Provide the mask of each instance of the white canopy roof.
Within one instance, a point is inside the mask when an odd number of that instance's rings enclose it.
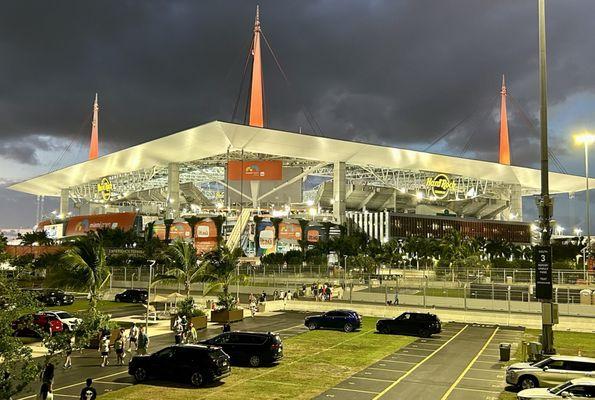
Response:
[[[12,185],[10,189],[36,195],[59,196],[61,189],[75,186],[113,175],[159,166],[165,166],[171,162],[188,162],[226,153],[228,149],[286,157],[291,157],[317,161],[343,161],[348,164],[419,171],[429,171],[495,181],[507,184],[519,184],[526,190],[538,192],[540,187],[540,171],[535,169],[435,154],[424,152],[308,135],[270,129],[253,127],[217,121],[209,123],[176,133],[68,167]],[[585,177],[549,172],[550,193],[578,192],[585,189]],[[595,179],[590,179],[590,187],[595,186]]]

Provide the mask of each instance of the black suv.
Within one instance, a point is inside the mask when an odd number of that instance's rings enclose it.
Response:
[[[68,305],[73,304],[75,299],[74,295],[65,293],[63,290],[57,289],[28,289],[39,302],[46,306],[53,306]]]
[[[146,303],[148,298],[148,291],[143,289],[128,289],[123,292],[115,295],[115,302],[141,303]]]
[[[203,344],[219,346],[231,357],[232,363],[236,364],[247,363],[253,367],[257,367],[263,364],[271,364],[276,362],[283,358],[283,345],[280,336],[276,333],[270,333],[234,331],[221,334],[212,338],[202,341]]]
[[[305,326],[312,330],[323,328],[344,330],[346,332],[351,332],[361,327],[362,318],[356,311],[348,310],[332,310],[320,315],[307,316],[304,321]]]
[[[391,333],[415,335],[423,337],[429,337],[433,334],[441,333],[441,322],[436,315],[428,313],[422,313],[406,312],[393,319],[381,319],[376,322],[376,330],[380,333]]]
[[[150,377],[167,380],[186,380],[196,387],[229,376],[231,372],[230,357],[219,347],[187,344],[170,346],[150,355],[134,356],[129,363],[128,372],[138,382],[144,381]]]

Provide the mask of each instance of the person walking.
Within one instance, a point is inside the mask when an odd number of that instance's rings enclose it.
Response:
[[[191,321],[189,324],[189,329],[187,341],[188,343],[195,344],[198,342],[198,334],[196,329],[193,323]]]
[[[113,346],[116,354],[116,361],[117,365],[124,365],[124,360],[125,344],[123,330],[121,330],[118,337],[115,341]]]
[[[45,383],[49,385],[53,384],[55,372],[55,368],[54,364],[50,362],[50,363],[47,364],[43,370],[41,375],[41,379],[42,383]]]
[[[134,322],[133,322],[130,328],[128,337],[129,345],[129,349],[130,353],[132,351],[132,347],[134,346],[134,350],[137,350],[138,346],[137,345],[139,331],[138,328]]]
[[[174,325],[175,337],[175,344],[181,344],[182,342],[184,327],[181,319],[179,319],[178,321],[177,319],[175,326]]]
[[[68,369],[72,367],[72,354],[75,338],[73,334],[68,342],[66,346],[65,353],[65,361],[63,367],[64,369]]]
[[[223,326],[223,333],[230,332],[231,330],[231,326],[229,322],[226,322]]]
[[[394,302],[392,303],[396,306],[400,305],[399,304],[398,291],[396,287],[395,289]]]
[[[97,392],[95,388],[92,385],[93,381],[90,377],[86,379],[86,386],[81,390],[80,395],[80,399],[78,400],[96,400],[97,396]]]
[[[107,336],[103,336],[100,342],[98,351],[100,352],[102,359],[101,367],[105,367],[105,366],[109,365],[108,356],[109,356],[110,344],[110,340]]]
[[[37,396],[37,400],[53,400],[54,398],[52,390],[52,385],[53,384],[44,382],[41,386],[39,392]]]
[[[149,343],[149,339],[148,335],[144,332],[144,327],[140,327],[138,340],[137,355],[145,355],[147,354],[147,350]]]

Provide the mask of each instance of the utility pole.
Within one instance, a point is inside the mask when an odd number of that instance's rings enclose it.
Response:
[[[552,267],[550,238],[551,234],[551,220],[553,209],[553,203],[549,193],[548,138],[547,113],[547,79],[545,13],[545,0],[538,0],[539,54],[540,105],[541,160],[541,194],[539,202],[539,206],[541,237],[541,242],[536,251],[536,295],[542,302],[542,335],[541,340],[544,354],[555,354],[553,332],[553,322],[557,319],[552,301]]]

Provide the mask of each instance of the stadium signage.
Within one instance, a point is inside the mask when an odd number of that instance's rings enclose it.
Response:
[[[434,177],[428,177],[426,181],[426,187],[430,189],[433,195],[437,199],[443,199],[452,191],[456,190],[456,183],[450,179],[444,174],[439,174]]]
[[[103,177],[98,185],[97,183],[97,191],[101,196],[101,198],[105,201],[109,201],[111,197],[112,189],[112,184],[109,178],[105,177],[104,178]]]

